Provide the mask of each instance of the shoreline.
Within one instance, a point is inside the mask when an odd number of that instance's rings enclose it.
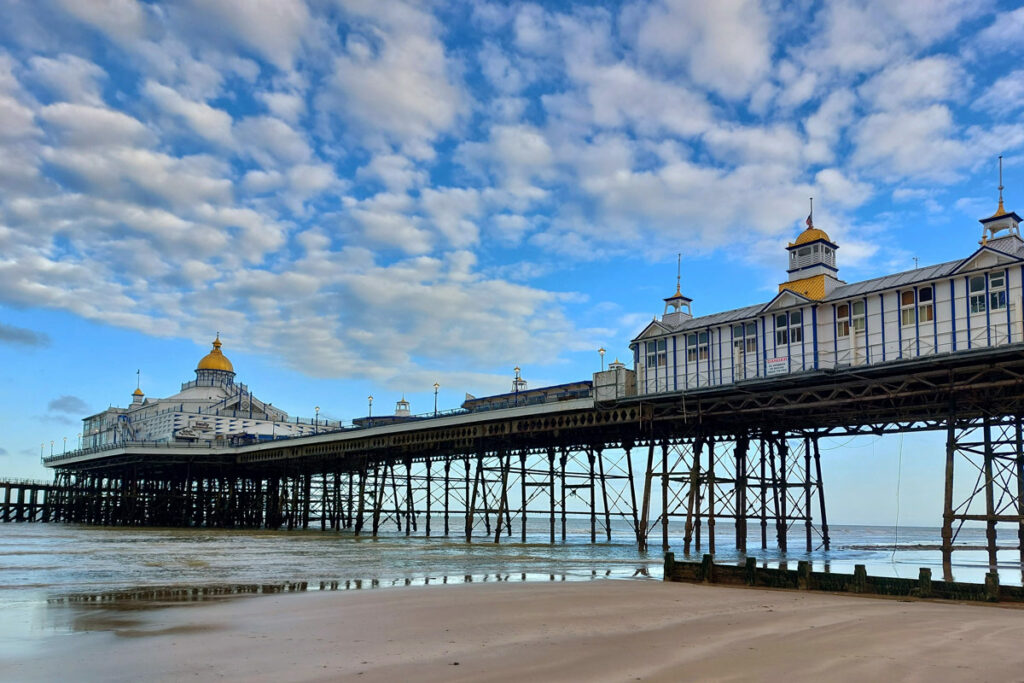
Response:
[[[73,606],[81,632],[44,634],[32,653],[9,658],[3,669],[14,680],[62,680],[70,673],[84,680],[340,680],[564,680],[744,680],[749,678],[807,680],[918,679],[939,680],[1005,680],[1018,676],[1024,658],[1015,651],[1024,636],[1024,620],[1016,610],[980,605],[644,581],[600,580],[583,582],[477,583],[400,587],[383,590],[271,594],[184,604]]]

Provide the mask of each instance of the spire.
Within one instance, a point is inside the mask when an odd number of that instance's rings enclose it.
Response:
[[[690,306],[692,300],[681,293],[681,253],[677,253],[677,287],[675,293],[671,296],[664,299],[666,303],[663,319],[664,322],[670,320],[669,316],[672,315],[680,319],[687,319],[692,317]]]
[[[1002,164],[1003,156],[999,155],[998,159],[999,175],[999,182],[998,191],[999,195],[997,211],[995,215],[1000,216],[1005,214],[1003,195],[1003,191]]]
[[[677,254],[677,284],[676,295],[681,297],[681,252]]]
[[[1019,237],[1019,224],[1021,219],[1014,211],[1006,211],[1004,204],[1003,190],[1005,189],[1003,184],[1002,163],[1003,157],[999,154],[998,161],[999,176],[998,195],[998,204],[996,212],[992,215],[979,221],[983,224],[983,236],[979,243],[985,245],[1000,233],[1005,231],[1010,235]]]

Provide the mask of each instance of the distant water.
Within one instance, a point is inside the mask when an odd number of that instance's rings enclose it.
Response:
[[[503,581],[575,581],[599,578],[657,580],[662,578],[661,528],[651,531],[649,553],[638,552],[632,534],[624,524],[613,530],[612,541],[589,544],[589,519],[571,519],[566,542],[549,546],[547,520],[531,520],[526,544],[519,543],[519,527],[513,526],[513,539],[462,541],[457,536],[425,538],[394,534],[356,538],[346,532],[183,529],[127,529],[48,524],[0,524],[0,607],[6,616],[0,623],[0,640],[15,644],[34,635],[73,630],[75,621],[67,617],[67,610],[113,602],[193,599],[224,592],[266,592],[283,589],[336,590],[444,583]],[[760,526],[750,525],[748,554],[771,567],[808,558],[816,570],[852,573],[854,564],[865,564],[871,575],[917,577],[919,567],[931,567],[935,578],[942,578],[939,529],[860,526],[832,526],[830,552],[820,549],[821,539],[815,532],[813,553],[804,552],[803,527],[793,527],[789,537],[791,551],[784,556],[772,547],[760,550]],[[980,548],[954,552],[954,578],[961,581],[982,582],[987,568],[983,529],[963,529],[956,542]],[[718,524],[716,562],[739,562],[732,525]],[[1000,552],[1000,580],[1004,585],[1021,584],[1021,569],[1015,549]],[[687,558],[682,551],[682,525],[673,523],[670,541],[677,558],[698,560],[708,547],[705,527],[703,548]],[[773,529],[768,544],[774,546]]]

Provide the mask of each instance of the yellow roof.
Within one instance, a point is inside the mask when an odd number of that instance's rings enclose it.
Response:
[[[133,393],[132,395],[135,396],[142,396],[144,395],[140,388],[136,388]]]
[[[797,238],[795,242],[790,244],[790,246],[796,246],[822,239],[831,242],[829,236],[822,230],[821,230],[812,226],[804,230]]]
[[[822,300],[825,296],[825,274],[821,274],[814,276],[780,284],[779,289],[780,293],[786,289],[814,300]]]
[[[218,336],[212,344],[214,349],[211,352],[201,359],[196,370],[218,370],[234,372],[232,364],[223,354],[220,349],[222,345]]]

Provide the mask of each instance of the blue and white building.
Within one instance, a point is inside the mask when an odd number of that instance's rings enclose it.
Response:
[[[855,283],[839,280],[836,244],[808,218],[808,226],[787,249],[787,280],[779,285],[778,294],[768,302],[696,318],[691,312],[692,301],[679,290],[665,300],[664,316],[654,320],[631,342],[638,395],[683,391],[815,370],[877,364],[1024,341],[1021,300],[1024,277],[1024,244],[1019,233],[1020,216],[1004,209],[1001,187],[998,208],[992,216],[981,219],[982,235],[978,247],[961,259]]]

